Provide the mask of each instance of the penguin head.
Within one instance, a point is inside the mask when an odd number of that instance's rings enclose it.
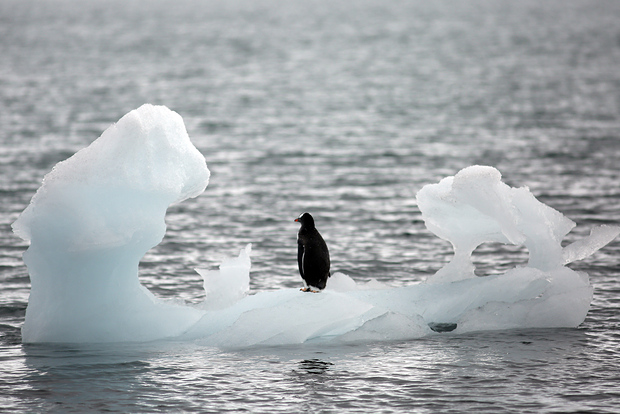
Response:
[[[314,221],[313,217],[308,213],[306,212],[301,214],[298,218],[293,221],[298,222],[303,226],[301,227],[306,227],[310,228],[314,227]]]

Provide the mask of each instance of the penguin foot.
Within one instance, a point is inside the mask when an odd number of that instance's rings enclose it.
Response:
[[[302,288],[299,290],[303,292],[320,293],[320,290],[313,290],[312,288],[308,287],[304,288]]]

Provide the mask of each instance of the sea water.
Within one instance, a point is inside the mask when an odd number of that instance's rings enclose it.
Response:
[[[569,2],[529,3],[477,2],[467,5],[390,2],[316,2],[296,5],[285,2],[95,2],[75,8],[71,1],[39,2],[2,2],[1,120],[3,217],[2,248],[2,405],[6,411],[241,411],[268,412],[323,411],[518,412],[615,411],[617,400],[617,309],[618,241],[570,268],[587,271],[594,288],[592,307],[580,328],[445,334],[407,341],[224,350],[189,341],[141,344],[21,345],[21,332],[30,284],[21,256],[28,246],[9,231],[53,165],[91,143],[106,127],[146,101],[166,105],[182,115],[193,142],[206,157],[212,178],[205,194],[168,209],[166,237],[140,262],[140,280],[155,296],[197,304],[204,300],[203,279],[193,268],[213,269],[252,242],[251,294],[300,287],[295,260],[295,216],[311,210],[332,252],[333,267],[363,284],[372,278],[393,288],[423,281],[451,260],[452,247],[426,230],[414,196],[421,188],[476,163],[496,166],[511,187],[527,185],[536,197],[578,223],[564,243],[584,238],[594,225],[620,223],[617,158],[620,152],[617,90],[620,49],[615,21],[618,6],[613,2]],[[524,248],[486,243],[472,254],[478,275],[494,275],[529,261]]]

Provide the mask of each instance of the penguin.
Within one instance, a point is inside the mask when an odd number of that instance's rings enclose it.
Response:
[[[301,223],[301,227],[298,233],[298,261],[299,271],[305,286],[301,290],[305,292],[312,292],[317,293],[325,288],[327,280],[330,276],[330,258],[328,249],[324,240],[316,228],[313,217],[307,212],[302,214],[293,221]]]

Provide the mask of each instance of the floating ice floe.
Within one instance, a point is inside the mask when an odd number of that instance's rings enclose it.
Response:
[[[31,243],[24,256],[31,278],[31,292],[22,333],[24,342],[88,342],[145,341],[169,338],[195,340],[214,346],[229,347],[293,344],[311,342],[356,342],[418,338],[439,331],[465,332],[475,330],[545,327],[575,327],[584,321],[593,295],[587,274],[569,269],[566,264],[586,257],[613,240],[620,232],[619,226],[596,227],[590,236],[562,249],[561,241],[575,223],[536,199],[527,188],[512,188],[502,182],[500,172],[491,167],[473,166],[419,191],[417,200],[428,229],[453,245],[455,253],[451,262],[423,283],[398,288],[358,283],[343,273],[334,273],[322,294],[310,294],[291,289],[249,294],[250,245],[241,250],[239,257],[224,261],[218,271],[197,270],[203,276],[206,295],[205,301],[197,306],[176,305],[158,298],[138,282],[138,263],[146,252],[161,241],[165,232],[164,216],[169,205],[201,194],[208,184],[209,172],[204,158],[191,143],[180,115],[162,106],[145,105],[125,115],[88,147],[55,166],[13,227],[15,233]],[[477,277],[470,257],[475,248],[484,242],[499,242],[526,246],[530,255],[528,264],[497,276]]]

